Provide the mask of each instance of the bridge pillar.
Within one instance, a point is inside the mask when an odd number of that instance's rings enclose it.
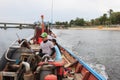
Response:
[[[4,24],[4,29],[7,29],[6,24]]]
[[[22,29],[22,25],[21,23],[19,28]]]

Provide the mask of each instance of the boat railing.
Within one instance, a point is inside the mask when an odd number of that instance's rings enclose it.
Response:
[[[70,54],[74,57],[87,69],[96,77],[97,77],[98,80],[106,80],[103,76],[98,73],[89,66],[82,60],[76,56],[73,52],[67,49],[60,45],[62,47]]]
[[[17,40],[13,42],[7,50],[5,54],[5,59],[12,62],[15,62],[16,60],[8,58],[8,56],[7,56],[10,49],[13,48],[20,48],[21,46],[25,41],[24,39],[19,45],[18,40]]]
[[[30,41],[33,35],[32,35],[26,39],[25,38],[22,42],[18,43],[18,40],[13,41],[13,42],[9,47],[6,52],[5,55],[6,60],[14,62],[17,61],[13,59],[9,59],[7,55],[8,55],[8,53],[11,48],[16,48],[14,49],[19,48],[23,45],[22,44],[27,40],[28,41]]]
[[[24,39],[19,45],[18,40],[14,41],[10,46],[10,48],[20,48],[21,46],[25,41]]]

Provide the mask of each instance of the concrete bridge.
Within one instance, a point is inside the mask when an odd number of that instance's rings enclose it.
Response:
[[[22,23],[12,23],[0,22],[0,28],[5,28],[3,29],[12,28],[20,28],[18,29],[27,28],[34,28],[34,24]]]

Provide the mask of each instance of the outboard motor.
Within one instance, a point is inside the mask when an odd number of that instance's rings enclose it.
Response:
[[[39,77],[39,80],[45,80],[45,77],[46,77],[46,80],[47,80],[47,79],[49,76],[46,75],[56,74],[56,69],[55,66],[53,64],[49,64],[50,56],[46,55],[42,57],[42,60],[41,60],[42,62],[39,63],[37,69],[36,69],[36,72],[37,72],[37,80],[38,80]],[[47,76],[47,77],[46,76]]]
[[[40,80],[44,80],[46,78],[44,77],[51,74],[55,74],[55,66],[50,64],[46,65],[47,64],[43,65],[42,64],[40,71],[40,75],[39,73],[40,77]]]
[[[57,72],[57,80],[62,80],[64,73],[64,69],[63,65],[64,67],[64,62],[62,61],[56,61],[52,63],[56,68]]]

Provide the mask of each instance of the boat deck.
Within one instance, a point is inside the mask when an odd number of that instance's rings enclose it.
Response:
[[[38,52],[40,48],[40,45],[38,44],[34,44],[36,45],[30,45],[31,48],[36,52]]]
[[[69,80],[71,79],[65,78],[61,79],[64,80]]]

